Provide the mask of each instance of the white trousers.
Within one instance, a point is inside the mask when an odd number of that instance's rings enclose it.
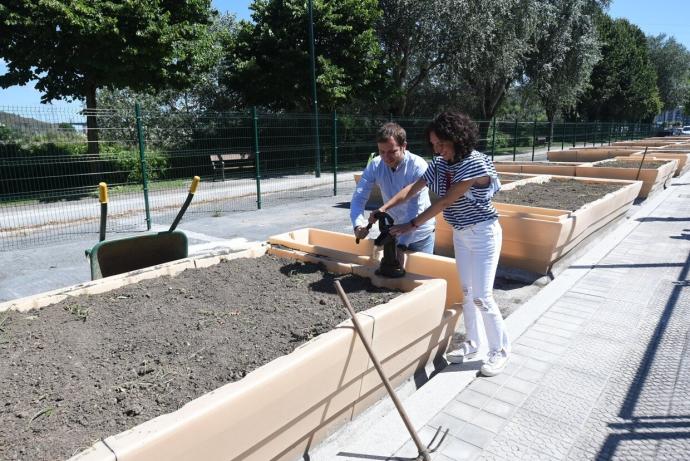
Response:
[[[502,230],[497,218],[476,224],[461,230],[453,229],[453,236],[455,256],[457,268],[464,294],[463,309],[463,315],[467,338],[479,347],[482,343],[481,327],[483,323],[489,351],[501,351],[510,352],[510,344],[503,319],[493,296],[493,286],[502,243]]]

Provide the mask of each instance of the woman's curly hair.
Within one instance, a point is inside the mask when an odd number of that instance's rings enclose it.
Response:
[[[462,113],[454,111],[446,111],[437,115],[429,124],[426,129],[426,139],[431,147],[430,134],[433,131],[439,139],[453,142],[455,153],[455,160],[459,161],[470,155],[478,143],[479,137],[479,131],[477,125],[472,121],[470,117]]]

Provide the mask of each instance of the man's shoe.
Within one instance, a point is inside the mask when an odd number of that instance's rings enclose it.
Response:
[[[508,360],[508,356],[505,351],[501,350],[502,351],[492,351],[490,352],[487,360],[485,361],[480,370],[482,375],[489,377],[497,375],[501,373],[507,364]]]
[[[461,363],[465,360],[468,360],[473,358],[477,355],[479,348],[472,345],[471,341],[465,341],[457,348],[451,351],[447,352],[446,357],[448,362],[457,364]]]

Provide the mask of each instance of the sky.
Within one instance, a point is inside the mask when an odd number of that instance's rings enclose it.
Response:
[[[690,0],[667,0],[663,2],[657,2],[646,0],[613,0],[608,12],[613,18],[625,18],[639,27],[648,35],[657,35],[663,33],[674,37],[690,51]],[[5,89],[0,89],[0,107],[34,107],[40,104],[40,93],[30,84],[23,86],[16,86]],[[212,0],[212,6],[222,13],[228,12],[234,13],[238,19],[251,20],[249,6],[252,0]],[[81,108],[81,102],[68,103],[63,101],[54,101],[52,105],[76,110]],[[0,59],[0,74],[5,73],[6,69],[5,63]]]

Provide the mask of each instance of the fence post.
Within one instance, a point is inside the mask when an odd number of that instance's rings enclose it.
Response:
[[[576,134],[577,122],[573,122],[572,137],[572,147],[575,148],[576,146]]]
[[[619,137],[620,129],[618,122],[613,122],[614,124],[614,133],[613,138],[614,142],[615,142],[619,141]]]
[[[513,161],[515,161],[516,157],[517,133],[518,135],[518,121],[519,120],[515,119],[514,127],[513,140]]]
[[[147,231],[151,229],[151,222],[149,202],[148,192],[147,165],[145,155],[145,148],[143,132],[143,127],[141,117],[141,111],[139,103],[135,101],[135,114],[137,134],[138,139],[139,155],[143,189],[145,208],[145,218],[147,227]]]
[[[566,135],[566,123],[564,119],[562,122],[563,123],[561,141],[561,150],[564,150],[564,142]]]
[[[258,123],[258,118],[256,106],[253,106],[251,110],[252,119],[253,137],[254,152],[255,164],[255,178],[257,193],[257,209],[262,209],[261,190],[260,184],[261,182],[260,157]]]
[[[492,145],[491,156],[492,160],[494,159],[495,149],[495,145],[496,125],[496,121],[495,117],[493,117],[493,121],[492,138]]]
[[[603,134],[601,128],[601,122],[597,121],[597,136],[599,139],[599,145],[602,146],[604,145],[604,137],[601,135]]]
[[[610,121],[608,124],[608,144],[610,147],[611,143],[611,138],[612,128],[612,124]]]
[[[333,195],[336,196],[337,194],[337,175],[338,163],[337,124],[337,112],[334,110],[332,113],[332,133],[333,155]]]
[[[584,124],[585,129],[584,138],[584,139],[583,147],[586,147],[588,135],[588,125],[589,125],[586,121]]]
[[[534,161],[535,152],[536,138],[536,131],[537,123],[536,118],[533,123],[533,137],[532,150],[532,154],[531,161]]]
[[[553,132],[553,128],[552,121],[549,121],[548,131],[547,140],[547,152],[550,152],[551,145]]]

